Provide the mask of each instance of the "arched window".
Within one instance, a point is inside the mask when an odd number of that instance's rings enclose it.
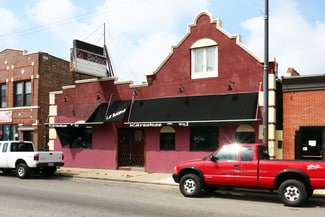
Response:
[[[173,127],[167,126],[165,126],[161,128],[160,133],[160,150],[175,150],[175,131]]]
[[[249,125],[240,125],[236,130],[236,142],[241,143],[255,143],[255,131],[253,127]]]
[[[191,47],[191,78],[194,79],[212,77],[217,77],[218,75],[218,50],[217,43],[213,40],[206,38],[196,41]]]

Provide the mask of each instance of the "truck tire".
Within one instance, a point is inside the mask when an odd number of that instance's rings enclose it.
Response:
[[[307,193],[306,188],[304,184],[298,180],[293,179],[289,179],[281,183],[281,184],[278,190],[278,195],[280,200],[284,205],[293,207],[297,207],[303,205],[307,198]]]
[[[182,194],[186,197],[195,197],[199,195],[201,193],[202,189],[202,184],[200,179],[199,176],[198,176],[194,174],[185,174],[180,180],[179,187]]]
[[[24,163],[19,163],[16,168],[16,173],[17,177],[23,179],[28,177],[28,168],[26,164]]]

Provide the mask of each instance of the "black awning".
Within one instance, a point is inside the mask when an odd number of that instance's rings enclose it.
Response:
[[[70,127],[55,127],[57,133],[62,146],[64,146],[63,147],[71,144],[76,140],[77,136],[80,131],[80,128],[78,127],[68,126]]]
[[[125,123],[136,127],[145,126],[178,125],[185,125],[199,123],[239,123],[256,121],[258,93],[252,93],[231,94],[223,95],[215,95],[195,96],[183,97],[165,98],[145,100],[136,100],[132,107],[129,122]]]
[[[126,101],[116,101],[111,104],[111,105],[107,103],[101,103],[96,109],[86,122],[86,123],[99,122],[111,122],[122,121],[130,105],[130,101]]]
[[[63,147],[68,145],[72,148],[81,147],[87,148],[85,147],[91,147],[91,131],[88,130],[92,128],[90,128],[85,126],[77,126],[79,127],[73,126],[70,126],[66,127],[55,127],[58,136],[61,144]]]

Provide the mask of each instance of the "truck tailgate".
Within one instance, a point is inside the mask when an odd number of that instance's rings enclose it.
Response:
[[[59,162],[63,162],[63,153],[61,152],[49,151],[51,152],[37,152],[39,156],[39,158],[38,162],[40,163],[44,163]]]

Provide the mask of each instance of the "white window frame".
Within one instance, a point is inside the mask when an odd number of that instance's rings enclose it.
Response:
[[[206,38],[196,41],[191,47],[191,77],[192,79],[196,79],[214,77],[218,77],[218,50],[217,43],[214,41],[210,39]],[[214,53],[214,66],[211,67],[207,66],[208,61],[207,56],[207,50],[212,48],[215,48]],[[195,70],[195,69],[197,65],[196,56],[196,52],[198,51],[200,50],[202,51],[202,55],[201,57],[203,58],[202,65],[202,69],[201,71]]]

